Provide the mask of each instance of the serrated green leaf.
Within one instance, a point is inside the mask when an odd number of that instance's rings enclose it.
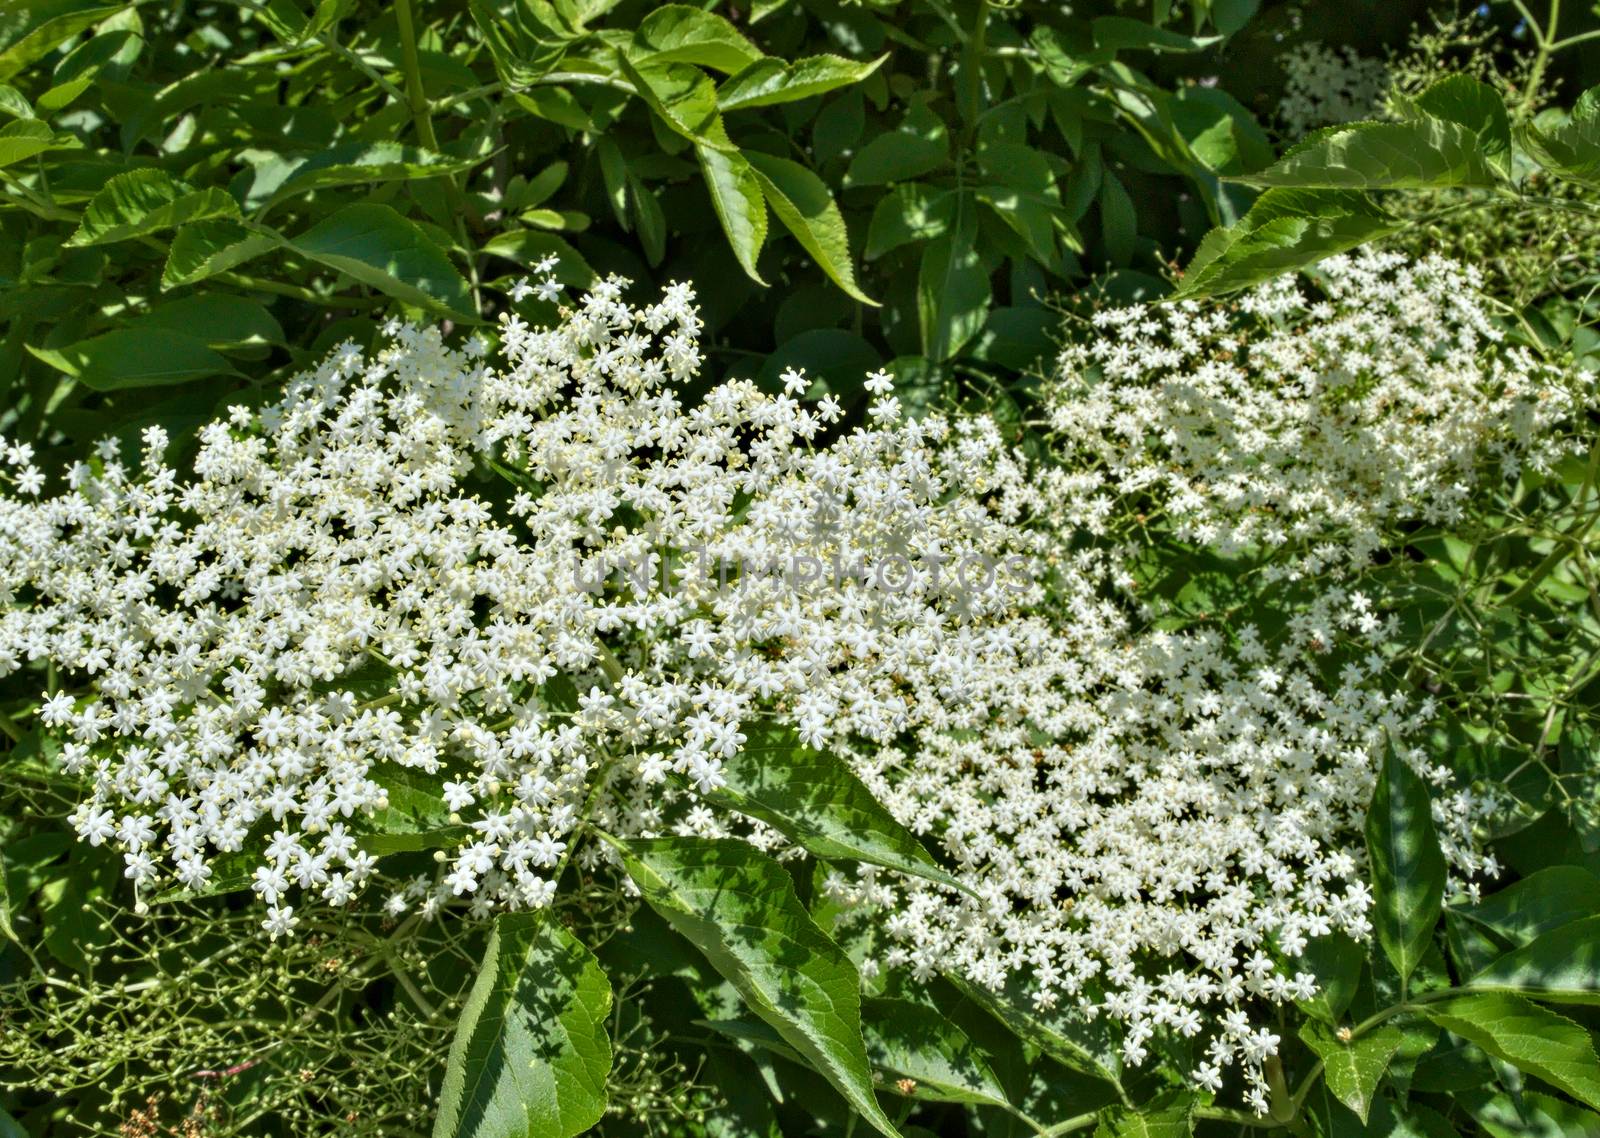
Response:
[[[0,52],[0,80],[9,79],[48,54],[62,44],[105,18],[116,15],[122,11],[122,5],[99,5],[84,7],[48,18],[35,26]]]
[[[607,1104],[606,1081],[612,1065],[612,1047],[605,1028],[612,1002],[611,986],[595,958],[549,911],[505,914],[496,919],[477,978],[460,1013],[441,1085],[433,1138],[574,1138],[601,1120]]]
[[[1205,236],[1185,272],[1175,298],[1196,299],[1217,296],[1250,287],[1399,230],[1403,224],[1378,209],[1364,195],[1342,191],[1320,191],[1273,189],[1260,196],[1242,220],[1229,227],[1214,229]]]
[[[289,242],[302,255],[398,299],[458,319],[473,320],[471,298],[466,283],[443,250],[433,243],[419,227],[385,204],[363,203],[344,206]]]
[[[877,1103],[861,1030],[859,976],[850,959],[810,918],[796,896],[791,878],[781,867],[742,840],[658,839],[612,842],[646,901],[704,954],[716,970],[736,988],[748,1007],[839,1091],[864,1120],[888,1138],[898,1138],[897,1131]]]
[[[1547,126],[1544,115],[1519,129],[1518,137],[1524,148],[1550,172],[1564,179],[1591,186],[1600,186],[1600,87],[1594,87],[1583,94],[1564,123]]]
[[[761,284],[765,284],[755,268],[767,231],[767,218],[761,182],[749,161],[737,151],[729,152],[697,144],[695,149],[715,211],[737,260],[750,278]]]
[[[915,179],[943,167],[949,160],[948,129],[941,118],[921,102],[911,108],[896,129],[873,138],[860,148],[852,159],[844,179],[845,186],[876,185]]]
[[[1491,1095],[1483,1093],[1457,1095],[1457,1100],[1490,1138],[1587,1138],[1600,1133],[1600,1116],[1566,1100],[1532,1091],[1523,1091],[1518,1094],[1503,1093]]]
[[[1135,1107],[1119,1105],[1102,1108],[1098,1115],[1094,1138],[1189,1138],[1194,1128],[1194,1099],[1186,1094],[1175,1094],[1161,1102]]]
[[[20,120],[29,120],[35,117],[33,109],[26,98],[14,87],[8,84],[0,84],[0,114],[4,114]]]
[[[263,305],[247,298],[222,292],[209,292],[202,295],[188,296],[156,306],[138,318],[131,326],[141,328],[163,328],[192,337],[220,351],[285,343],[282,326]]]
[[[804,746],[793,729],[761,722],[745,724],[748,739],[735,755],[723,761],[726,785],[705,795],[711,800],[767,823],[816,856],[826,860],[852,860],[878,865],[959,888],[957,880],[942,869],[912,833],[895,820],[840,758]]]
[[[1441,913],[1446,871],[1431,813],[1430,795],[1420,777],[1389,742],[1366,820],[1365,833],[1373,877],[1374,901],[1371,915],[1381,946],[1398,973],[1403,987],[1429,946]]]
[[[1551,1084],[1592,1107],[1600,1107],[1600,1061],[1588,1030],[1565,1017],[1508,992],[1463,995],[1421,1007],[1422,1013],[1441,1027],[1481,1047],[1485,1052]]]
[[[88,203],[81,222],[67,244],[78,246],[104,244],[131,239],[195,221],[240,216],[237,202],[222,189],[213,187],[197,191],[157,169],[140,169],[113,176]]]
[[[904,244],[932,239],[948,232],[956,217],[959,196],[957,192],[916,182],[904,182],[894,186],[878,200],[869,225],[864,256],[868,261]]]
[[[1600,912],[1600,879],[1580,866],[1560,865],[1542,869],[1483,899],[1478,904],[1453,910],[1459,915],[1494,931],[1519,946],[1572,921]]]
[[[1503,100],[1491,87],[1465,74],[1455,74],[1447,77],[1431,85],[1411,103],[1416,112],[1459,124],[1473,133],[1486,160],[1503,178],[1511,177],[1511,127]]]
[[[639,94],[668,128],[701,147],[730,152],[736,151],[726,133],[717,104],[715,87],[709,77],[692,65],[651,60],[636,64],[625,55],[618,54],[619,64]]]
[[[472,168],[474,161],[453,158],[421,148],[387,141],[343,143],[307,157],[294,159],[289,173],[259,207],[259,213],[264,213],[288,198],[326,188],[351,185],[368,185],[390,181],[450,175]]]
[[[903,999],[877,998],[863,1001],[863,1026],[868,1056],[874,1066],[896,1077],[913,1080],[914,1088],[900,1092],[911,1098],[988,1105],[1011,1109],[1006,1094],[984,1054],[958,1027],[932,1008]],[[893,1084],[885,1078],[885,1089]]]
[[[36,357],[98,391],[184,383],[214,375],[237,374],[224,358],[201,340],[180,332],[155,327],[118,329],[56,350],[28,347]]]
[[[856,285],[844,221],[837,205],[823,180],[800,164],[754,151],[744,153],[758,179],[767,205],[811,257],[843,291],[865,304],[877,306],[877,302],[865,295]]]
[[[1021,981],[1013,978],[1002,991],[991,990],[957,975],[946,973],[946,978],[968,998],[1006,1026],[1022,1041],[1036,1047],[1068,1067],[1103,1080],[1115,1087],[1120,1087],[1120,1056],[1110,1030],[1104,1021],[1087,1021],[1074,1008],[1041,1009],[1035,1006]]]
[[[792,102],[858,83],[876,71],[888,57],[882,56],[869,62],[859,62],[828,54],[801,58],[791,63],[771,57],[762,57],[727,79],[717,88],[717,103],[723,111],[746,109]]]
[[[1299,1036],[1323,1061],[1325,1078],[1330,1091],[1365,1123],[1374,1093],[1396,1051],[1405,1040],[1404,1031],[1393,1025],[1382,1025],[1348,1042],[1341,1042],[1333,1028],[1316,1021],[1308,1021],[1299,1028]]]
[[[1401,122],[1368,122],[1328,128],[1306,137],[1266,170],[1229,179],[1256,186],[1356,190],[1395,189],[1434,189],[1469,186],[1490,187],[1498,183],[1474,131],[1455,122],[1425,116]]]
[[[684,4],[667,4],[653,9],[643,20],[634,35],[631,52],[636,59],[660,63],[679,63],[700,65],[730,74],[738,72],[762,59],[763,53],[723,16]]]
[[[1466,986],[1470,988],[1512,992],[1553,1001],[1592,1004],[1600,1003],[1600,915],[1564,924],[1500,958],[1468,980]]]
[[[185,224],[179,228],[172,241],[162,276],[162,288],[167,289],[195,283],[235,267],[285,244],[281,236],[267,227],[243,223],[226,217]]]
[[[50,150],[57,148],[55,133],[47,124],[37,119],[28,118],[13,121],[0,128],[0,167],[9,166]]]
[[[493,60],[496,71],[510,89],[527,88],[549,73],[563,57],[574,36],[553,7],[542,0],[520,0],[516,4],[503,6],[505,18],[495,4],[482,0],[470,0],[469,9]]]

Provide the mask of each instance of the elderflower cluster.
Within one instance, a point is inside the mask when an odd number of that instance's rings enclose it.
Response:
[[[26,452],[10,448],[19,495],[0,507],[0,534],[17,555],[3,566],[2,673],[43,657],[87,681],[88,691],[48,693],[42,722],[66,735],[65,766],[89,788],[72,821],[85,841],[117,845],[136,888],[203,887],[244,857],[274,936],[294,928],[294,890],[346,902],[377,867],[375,830],[468,827],[439,881],[397,893],[392,911],[468,898],[474,911],[549,904],[576,829],[587,816],[621,835],[715,830],[706,807],[685,808],[680,788],[714,789],[751,716],[781,716],[817,747],[839,737],[890,740],[910,722],[904,674],[937,676],[952,700],[988,646],[971,627],[1012,609],[1031,588],[1025,541],[978,503],[998,436],[991,423],[902,420],[887,375],[870,377],[872,423],[819,448],[811,441],[842,414],[835,400],[802,407],[803,376],[787,374],[782,395],[730,381],[690,408],[673,390],[699,370],[698,318],[686,286],[636,309],[607,281],[547,330],[504,319],[498,366],[478,341],[452,351],[435,331],[394,324],[373,356],[346,345],[259,412],[240,407],[202,429],[190,479],[166,464],[166,436],[150,429],[135,470],[111,441],[68,474],[66,493],[43,498]],[[419,777],[453,817],[417,816]]]
[[[1064,350],[1049,412],[1063,462],[1056,479],[1062,523],[1100,533],[1127,521],[1168,527],[1176,538],[1231,556],[1250,550],[1276,554],[1266,579],[1366,566],[1396,523],[1417,520],[1444,525],[1458,520],[1486,464],[1512,477],[1523,464],[1542,474],[1565,450],[1550,428],[1571,416],[1573,403],[1562,373],[1523,348],[1504,344],[1479,293],[1477,270],[1433,256],[1413,263],[1400,254],[1372,252],[1326,259],[1316,277],[1321,296],[1308,295],[1292,276],[1258,287],[1232,308],[1190,301],[1157,308],[1134,306],[1096,313],[1093,336]]]
[[[1291,137],[1298,138],[1317,128],[1372,118],[1381,110],[1390,82],[1388,67],[1380,60],[1362,57],[1350,45],[1336,50],[1316,41],[1306,41],[1279,57],[1287,79],[1277,109],[1277,116]]]
[[[1344,260],[1328,266],[1329,302],[1270,286],[1247,301],[1248,343],[1221,317],[1190,307],[1108,313],[1096,342],[1071,350],[1054,412],[1064,466],[1040,471],[986,417],[903,417],[886,374],[869,376],[867,424],[846,431],[836,401],[801,402],[805,377],[786,373],[781,394],[730,380],[690,405],[678,392],[700,371],[699,319],[687,286],[635,307],[612,279],[563,309],[555,328],[502,317],[498,355],[477,339],[451,349],[436,331],[392,323],[376,352],[343,346],[263,409],[237,408],[202,430],[190,475],[168,464],[166,436],[151,428],[134,463],[109,441],[49,496],[26,448],[1,446],[0,538],[16,554],[0,563],[0,676],[49,659],[72,685],[45,694],[41,719],[65,736],[64,765],[86,788],[72,820],[85,841],[120,848],[135,888],[201,887],[244,866],[274,936],[293,931],[297,890],[347,902],[417,830],[449,835],[439,873],[414,877],[388,900],[390,914],[548,906],[570,857],[591,866],[606,854],[577,840],[588,822],[620,836],[737,834],[777,850],[781,837],[707,799],[760,720],[844,757],[896,818],[940,851],[969,892],[869,869],[829,884],[882,938],[871,967],[957,972],[989,988],[1019,983],[1041,1010],[1121,1025],[1123,1061],[1137,1066],[1158,1034],[1205,1038],[1195,1083],[1211,1088],[1236,1064],[1263,1105],[1262,1064],[1277,1044],[1253,1007],[1308,994],[1310,979],[1291,965],[1309,940],[1336,931],[1365,936],[1370,898],[1359,824],[1390,740],[1437,789],[1434,812],[1457,872],[1492,868],[1470,841],[1477,803],[1405,743],[1431,712],[1384,688],[1382,647],[1393,625],[1353,588],[1328,588],[1270,637],[1248,626],[1162,632],[1130,604],[1126,562],[1103,538],[1127,509],[1165,510],[1188,537],[1222,548],[1302,538],[1323,562],[1369,550],[1365,529],[1411,510],[1450,512],[1454,480],[1486,448],[1508,464],[1541,421],[1530,364],[1507,352],[1480,363],[1493,331],[1444,266]]]

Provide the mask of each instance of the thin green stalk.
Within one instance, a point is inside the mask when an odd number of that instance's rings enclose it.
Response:
[[[1500,605],[1507,608],[1513,607],[1530,594],[1568,555],[1570,546],[1576,544],[1581,548],[1582,541],[1600,518],[1600,511],[1592,513],[1573,533],[1557,535],[1557,544],[1528,576]],[[1581,510],[1587,503],[1600,471],[1600,442],[1592,450],[1584,479],[1574,500],[1574,510]]]
[[[1532,114],[1534,104],[1550,59],[1553,53],[1559,21],[1561,0],[1551,0],[1547,27],[1541,32],[1536,21],[1529,19],[1529,27],[1537,41],[1537,51],[1532,65],[1523,99],[1518,108],[1517,120],[1524,120]],[[1527,18],[1526,9],[1519,7]]]
[[[431,118],[427,97],[422,83],[415,24],[410,0],[396,0],[395,9],[402,49],[402,59],[406,98],[419,139],[429,150],[438,151],[438,143]]]
[[[1600,28],[1591,31],[1575,34],[1550,45],[1550,49],[1552,54],[1587,41],[1600,38]]]

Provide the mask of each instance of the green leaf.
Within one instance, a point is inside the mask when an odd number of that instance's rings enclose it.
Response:
[[[868,261],[904,244],[932,239],[948,232],[956,217],[959,195],[956,191],[933,187],[919,182],[904,182],[894,186],[880,198],[874,209],[869,226],[864,256]]]
[[[1108,259],[1115,265],[1127,265],[1133,256],[1137,234],[1137,218],[1133,201],[1120,180],[1108,170],[1103,174],[1099,198],[1102,235]]]
[[[767,204],[782,223],[831,279],[850,296],[866,304],[877,306],[877,302],[865,295],[856,285],[843,218],[826,184],[814,173],[798,163],[749,150],[744,155],[753,168]]]
[[[1053,28],[1040,24],[1030,34],[1029,41],[1050,80],[1061,88],[1069,88],[1098,64],[1108,62],[1114,53],[1110,51],[1096,51],[1086,44],[1085,49],[1077,55]]]
[[[596,959],[549,911],[505,914],[496,919],[478,975],[459,1016],[440,1091],[434,1138],[571,1138],[589,1129],[602,1118],[607,1104],[606,1081],[612,1065],[612,1047],[605,1028],[612,1002],[612,990]]]
[[[1566,1100],[1532,1091],[1524,1091],[1519,1094],[1502,1093],[1491,1095],[1481,1092],[1456,1095],[1457,1102],[1461,1103],[1489,1138],[1587,1138],[1600,1133],[1600,1116]]]
[[[1401,122],[1369,122],[1329,128],[1306,137],[1266,170],[1230,179],[1252,185],[1321,189],[1429,189],[1468,186],[1490,187],[1498,182],[1473,130],[1460,124],[1429,116]]]
[[[877,1067],[916,1084],[907,1097],[940,1101],[991,1105],[1011,1110],[1006,1094],[983,1052],[953,1023],[933,1008],[904,999],[880,998],[863,1001],[863,1028],[869,1060]],[[883,1084],[886,1090],[893,1084],[887,1078]]]
[[[989,275],[970,237],[962,231],[931,240],[924,248],[919,268],[917,287],[918,312],[923,354],[936,362],[951,359],[983,327],[992,297]]]
[[[1175,1094],[1158,1103],[1148,1104],[1138,1108],[1120,1105],[1105,1107],[1100,1110],[1092,1138],[1186,1138],[1193,1133],[1194,1121],[1193,1114],[1195,1103],[1192,1097],[1184,1094]]]
[[[1486,160],[1504,179],[1511,177],[1511,128],[1503,100],[1492,88],[1466,74],[1454,74],[1432,84],[1411,103],[1415,111],[1461,125],[1473,133]]]
[[[1247,108],[1231,95],[1219,88],[1179,87],[1168,105],[1174,127],[1197,159],[1210,171],[1223,175],[1233,175],[1262,169],[1273,161],[1273,149],[1264,131]]]
[[[507,259],[528,269],[547,257],[556,256],[557,264],[552,274],[560,283],[577,288],[589,288],[599,276],[585,258],[565,239],[554,234],[530,230],[512,230],[500,233],[483,245],[482,252]]]
[[[1459,915],[1488,928],[1520,946],[1567,923],[1600,912],[1600,878],[1577,865],[1559,865],[1542,869],[1473,905],[1455,910]]]
[[[12,915],[16,907],[16,902],[12,895],[8,879],[9,873],[6,863],[4,848],[0,848],[0,935],[17,944],[22,944],[13,924]]]
[[[804,746],[792,728],[758,722],[746,724],[747,742],[722,764],[726,785],[705,795],[712,801],[767,823],[818,857],[827,860],[852,860],[878,865],[962,889],[961,883],[940,867],[914,835],[893,818],[839,757]]]
[[[887,1138],[897,1138],[897,1132],[877,1103],[860,1026],[860,979],[849,957],[814,923],[797,898],[792,880],[782,867],[743,841],[664,838],[623,842],[610,839],[647,902],[705,955],[716,970],[736,988],[746,1005],[835,1087],[862,1117]]]
[[[185,223],[174,236],[162,277],[162,288],[167,289],[190,284],[228,270],[285,244],[281,236],[271,229],[224,218]]]
[[[239,216],[239,205],[226,191],[212,186],[198,192],[157,169],[140,169],[114,176],[97,192],[86,207],[81,223],[67,244],[77,246],[103,244],[132,239],[194,221]]]
[[[383,182],[454,174],[473,167],[474,160],[455,159],[421,148],[386,141],[344,143],[305,158],[295,160],[289,173],[259,208],[261,214],[287,198],[321,189],[349,185],[369,185]]]
[[[1588,1029],[1560,1015],[1509,993],[1486,993],[1457,996],[1442,1002],[1424,1005],[1421,1012],[1441,1027],[1479,1046],[1486,1052],[1554,1086],[1592,1107],[1600,1108],[1600,1062]]]
[[[941,168],[949,159],[948,129],[942,119],[921,102],[912,107],[896,130],[874,137],[860,148],[852,159],[844,179],[845,186],[877,185],[913,179]]]
[[[1332,934],[1310,940],[1300,958],[1289,960],[1287,971],[1306,971],[1317,978],[1318,990],[1311,999],[1295,1001],[1302,1010],[1325,1023],[1335,1024],[1344,1014],[1356,992],[1365,958],[1365,952],[1362,946],[1344,934]]]
[[[485,0],[470,0],[469,10],[492,56],[496,71],[510,89],[527,88],[550,72],[564,55],[574,35],[554,8],[540,0],[519,0],[515,5],[507,5],[506,19],[502,19],[496,5]]]
[[[161,328],[121,328],[57,350],[28,347],[36,357],[97,391],[176,384],[220,374],[237,374],[221,355],[193,336]]]
[[[0,1107],[0,1138],[29,1138],[28,1133],[14,1117],[2,1107]]]
[[[1094,43],[1097,51],[1114,53],[1125,50],[1148,50],[1154,52],[1195,52],[1222,41],[1223,36],[1187,36],[1131,18],[1116,16],[1101,16],[1092,21]]]
[[[731,74],[738,72],[762,59],[764,54],[725,18],[708,11],[682,4],[669,4],[655,8],[643,19],[634,35],[633,55],[641,61],[694,64]]]
[[[1205,236],[1185,272],[1175,298],[1192,299],[1211,297],[1247,288],[1399,230],[1403,224],[1375,207],[1364,195],[1342,191],[1313,191],[1273,189],[1259,197],[1244,218],[1230,227],[1214,229]]]
[[[1549,171],[1561,178],[1591,186],[1600,186],[1600,86],[1584,92],[1564,124],[1552,126],[1542,125],[1547,121],[1544,115],[1519,130],[1519,140],[1527,151]]]
[[[1405,1032],[1391,1024],[1382,1025],[1347,1043],[1340,1041],[1333,1028],[1316,1021],[1308,1021],[1300,1026],[1299,1037],[1323,1060],[1325,1080],[1330,1091],[1365,1123],[1374,1093],[1395,1053],[1405,1040]]]
[[[447,256],[418,226],[384,204],[358,203],[341,208],[289,242],[297,252],[402,301],[459,319],[473,320],[471,298],[466,283]]]
[[[1120,1058],[1115,1041],[1104,1021],[1087,1021],[1074,1008],[1040,1009],[1035,1006],[1022,981],[1010,980],[1004,990],[994,991],[954,974],[946,973],[946,978],[964,995],[1006,1026],[1014,1035],[1076,1071],[1081,1071],[1119,1088]]]
[[[104,19],[123,11],[122,5],[81,7],[49,18],[30,29],[0,52],[0,80],[4,80],[23,71],[36,61],[42,59],[61,44]]]
[[[877,70],[888,57],[884,55],[870,62],[859,62],[828,54],[800,58],[792,63],[770,57],[761,58],[725,80],[717,90],[717,104],[724,111],[759,107],[792,102],[858,83]]]
[[[619,63],[639,94],[664,124],[696,145],[723,151],[734,151],[718,111],[715,87],[709,77],[692,65],[652,60],[636,65],[624,55],[618,55]]]
[[[648,262],[653,267],[659,265],[665,254],[667,231],[664,213],[654,193],[639,179],[628,174],[626,183],[634,221]]]
[[[748,160],[737,151],[728,152],[697,144],[695,149],[715,211],[738,261],[750,278],[761,284],[766,284],[756,271],[756,263],[765,240],[767,229],[767,218],[761,181]]]
[[[35,115],[33,109],[26,98],[13,86],[6,84],[0,84],[0,114],[4,114],[17,119],[26,120],[33,119]]]
[[[13,121],[0,128],[0,167],[9,166],[50,150],[57,148],[55,132],[44,122],[30,118]]]
[[[141,328],[164,328],[196,339],[220,351],[285,343],[282,327],[267,308],[259,303],[240,296],[217,292],[188,296],[159,305],[137,319],[131,326]]]
[[[1600,1004],[1600,915],[1564,924],[1500,958],[1468,980],[1466,986],[1470,988],[1514,992],[1558,1002]]]
[[[1432,818],[1429,794],[1420,777],[1389,742],[1386,747],[1383,765],[1366,818],[1365,833],[1373,877],[1374,902],[1371,916],[1381,945],[1399,975],[1402,988],[1431,943],[1434,929],[1440,916],[1447,871]]]

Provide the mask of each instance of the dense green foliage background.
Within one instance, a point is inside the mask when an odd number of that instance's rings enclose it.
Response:
[[[1414,28],[1441,14],[1423,3],[1194,1],[1186,5],[780,0],[698,6],[580,0],[104,4],[51,0],[0,9],[0,433],[54,459],[159,422],[179,441],[228,404],[262,398],[341,339],[371,343],[381,314],[396,311],[465,331],[492,323],[511,284],[550,254],[574,287],[615,272],[641,283],[694,282],[713,344],[705,382],[802,366],[850,403],[865,372],[889,360],[905,402],[979,401],[1021,426],[1070,316],[1107,301],[1218,294],[1368,240],[1454,252],[1491,267],[1509,336],[1594,371],[1600,143],[1600,64],[1597,12],[1488,4],[1429,54],[1406,56]],[[558,927],[502,922],[493,934],[502,992],[549,977],[563,1022],[607,1031],[613,1056],[602,1133],[861,1135],[880,1108],[908,1136],[1033,1133],[1019,1117],[1117,1135],[1231,1134],[1279,1126],[1297,1135],[1599,1135],[1600,821],[1594,682],[1600,677],[1600,590],[1587,539],[1599,514],[1595,453],[1558,477],[1488,491],[1471,531],[1421,532],[1371,579],[1414,632],[1393,673],[1442,698],[1436,748],[1469,777],[1510,792],[1494,841],[1510,871],[1480,906],[1444,906],[1424,790],[1394,763],[1370,824],[1385,951],[1331,943],[1316,966],[1328,992],[1284,1027],[1282,1117],[1260,1120],[1186,1097],[1158,1063],[1123,1082],[1023,1005],[951,984],[883,989],[863,1010],[878,1092],[847,1085],[743,1008],[757,1003],[666,899],[623,910],[594,882]],[[491,929],[325,910],[289,946],[258,943],[249,894],[187,900],[132,915],[115,856],[74,842],[64,820],[75,790],[51,765],[53,744],[29,723],[42,677],[25,675],[0,690],[4,810],[0,812],[0,1135],[414,1134],[472,1132],[444,1052],[509,1005],[472,989]],[[1411,118],[1291,142],[1274,119],[1285,47],[1309,37],[1394,56],[1416,83]],[[637,878],[716,874],[770,900],[748,918],[805,939],[833,920],[815,889],[822,857],[773,882],[767,862],[686,866],[662,850],[637,852]],[[1228,610],[1239,569],[1192,556],[1190,570],[1149,583],[1180,621]],[[1432,87],[1452,67],[1481,78]]]

